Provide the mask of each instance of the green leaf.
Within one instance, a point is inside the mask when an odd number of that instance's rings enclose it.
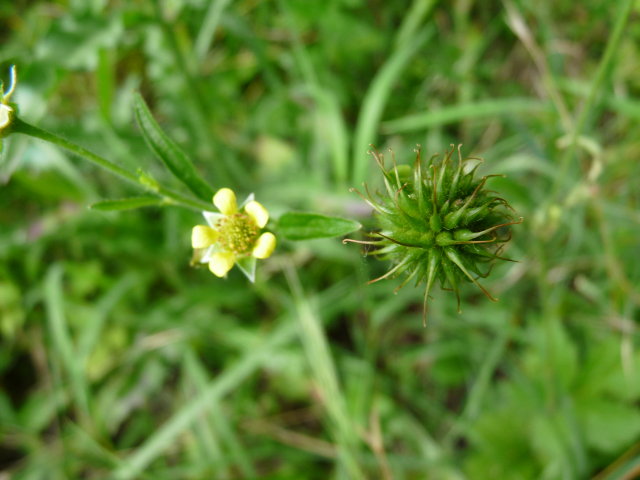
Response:
[[[138,197],[134,197],[122,199],[108,200],[100,201],[92,204],[89,208],[101,211],[127,210],[139,208],[164,204],[165,200],[161,197],[149,196],[142,196]]]
[[[606,398],[591,398],[581,401],[577,406],[578,414],[582,424],[584,435],[589,446],[601,452],[610,454],[622,450],[636,441],[640,434],[640,413],[638,407]]]
[[[285,238],[291,240],[306,240],[320,238],[336,237],[345,235],[361,228],[361,225],[357,222],[352,220],[310,213],[294,212],[290,212],[281,216],[278,222],[277,228],[277,232]]]
[[[149,146],[176,178],[186,185],[195,195],[204,200],[210,200],[214,193],[212,188],[204,181],[187,155],[177,144],[164,133],[152,115],[147,105],[141,95],[136,94],[134,105],[136,120],[142,131],[144,138]]]

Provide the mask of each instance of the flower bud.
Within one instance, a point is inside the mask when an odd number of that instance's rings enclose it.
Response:
[[[1,139],[9,134],[11,130],[10,128],[15,116],[15,109],[9,102],[12,95],[15,89],[17,81],[15,66],[10,67],[10,83],[8,89],[4,91],[4,84],[0,81],[0,139]],[[0,151],[1,149],[1,142],[0,144]]]

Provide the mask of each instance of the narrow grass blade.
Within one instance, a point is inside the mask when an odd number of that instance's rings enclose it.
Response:
[[[198,421],[192,425],[193,437],[192,457],[198,462],[203,462],[210,468],[214,468],[221,477],[229,476],[230,463],[221,446],[220,440],[212,425],[219,416],[219,402],[211,403],[209,411],[203,414]],[[206,374],[192,348],[187,348],[184,354],[182,365],[184,380],[183,390],[185,397],[189,398],[195,394],[200,393],[206,386]]]
[[[338,445],[338,456],[341,466],[349,479],[365,479],[358,458],[358,444],[357,429],[351,420],[348,410],[345,397],[339,383],[335,365],[321,321],[316,310],[304,292],[297,273],[291,264],[285,271],[290,288],[295,301],[300,338],[303,345],[309,366],[315,382],[317,385],[327,412],[328,420]]]
[[[631,480],[638,477],[640,474],[640,442],[636,442],[632,447],[627,450],[624,454],[593,478],[593,480]]]
[[[177,144],[164,133],[152,115],[147,105],[142,97],[137,93],[134,103],[135,114],[136,120],[148,145],[175,177],[191,190],[198,198],[209,200],[213,194],[212,188],[204,181],[187,155]]]
[[[111,287],[103,296],[96,300],[95,305],[95,314],[88,318],[79,334],[77,344],[77,349],[78,357],[76,361],[85,363],[95,348],[99,341],[106,321],[109,315],[119,302],[136,284],[140,279],[140,275],[136,272],[129,272]]]
[[[375,142],[376,134],[384,108],[391,93],[394,84],[413,55],[417,53],[428,40],[433,33],[433,29],[429,28],[416,35],[412,42],[403,43],[395,50],[374,78],[365,96],[359,115],[355,133],[353,151],[354,165],[352,182],[358,185],[366,179],[370,159],[366,153],[369,149],[369,145]]]
[[[206,13],[195,43],[195,53],[199,61],[202,61],[205,57],[209,49],[212,42],[223,11],[230,2],[230,0],[216,0],[210,3]]]
[[[196,427],[202,431],[203,443],[210,445],[207,449],[206,455],[209,457],[214,456],[224,469],[233,468],[239,470],[244,478],[256,478],[257,475],[250,458],[229,421],[230,419],[223,415],[218,415],[217,401],[210,406],[208,416],[203,418],[203,422]],[[205,368],[192,349],[188,349],[185,355],[184,364],[185,374],[195,388],[197,393],[202,393],[206,388],[208,375]]]
[[[113,58],[115,57],[114,50],[104,48],[99,50],[98,57],[97,71],[95,76],[97,89],[97,99],[102,117],[107,123],[111,124],[112,112],[112,107],[115,91],[115,71]]]
[[[494,117],[500,115],[519,114],[526,115],[543,112],[552,111],[550,106],[536,99],[522,98],[507,98],[505,99],[497,99],[461,104],[432,111],[427,111],[388,121],[382,124],[383,131],[388,134],[403,133],[422,130],[436,126],[448,124],[472,118]]]
[[[337,95],[333,92],[314,84],[311,91],[318,108],[316,115],[319,118],[317,124],[322,126],[316,129],[318,142],[326,143],[330,150],[333,169],[333,175],[338,185],[343,186],[347,185],[349,166],[349,147],[348,132]]]
[[[300,36],[299,25],[294,19],[290,10],[290,6],[286,1],[279,0],[278,4],[283,13],[292,34],[292,41],[295,63],[307,90],[316,104],[315,113],[317,127],[315,131],[316,142],[328,145],[331,157],[334,178],[339,187],[348,184],[349,168],[349,135],[339,98],[335,91],[324,86],[319,82],[313,60]]]
[[[399,29],[395,39],[397,46],[407,43],[412,42],[414,36],[419,29],[420,26],[430,14],[436,5],[438,0],[414,0],[404,17],[403,22]]]
[[[78,360],[77,352],[73,344],[65,316],[62,283],[63,270],[61,264],[55,264],[48,270],[44,284],[44,298],[47,316],[47,321],[53,349],[52,357],[59,358],[65,375],[69,380],[73,400],[81,420],[88,422],[90,417],[89,410],[89,400],[87,383],[82,370],[82,364]]]
[[[570,170],[576,159],[576,150],[578,143],[578,139],[583,132],[596,104],[596,100],[601,91],[610,70],[611,64],[614,59],[625,30],[633,11],[635,0],[626,0],[619,3],[619,11],[612,31],[608,39],[605,51],[599,63],[598,68],[590,86],[589,93],[576,118],[569,145],[559,163],[559,173],[555,178],[551,198],[556,198],[570,190],[561,188],[566,178],[574,178]]]
[[[236,363],[228,368],[204,388],[194,399],[189,402],[146,440],[143,444],[130,455],[114,473],[112,478],[119,480],[136,479],[152,461],[163,454],[166,450],[174,446],[177,438],[192,425],[203,412],[210,408],[211,404],[230,392],[262,366],[264,361],[270,354],[295,337],[296,331],[296,325],[290,321],[283,320],[279,323],[280,327],[270,335],[262,346],[247,353]]]

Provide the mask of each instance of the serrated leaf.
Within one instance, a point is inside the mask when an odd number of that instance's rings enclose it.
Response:
[[[127,210],[163,204],[163,199],[159,197],[147,196],[142,196],[140,197],[134,197],[122,199],[106,200],[94,203],[88,208],[101,211],[114,211]]]
[[[307,240],[321,238],[326,238],[342,236],[362,228],[358,222],[352,220],[336,217],[331,217],[312,213],[294,212],[290,212],[281,216],[278,222],[277,230],[278,234],[289,240]]]
[[[204,200],[209,201],[213,195],[213,189],[204,181],[187,155],[175,142],[164,133],[152,115],[147,105],[141,95],[137,94],[135,98],[134,107],[136,120],[148,145],[174,176],[192,191],[195,195]]]

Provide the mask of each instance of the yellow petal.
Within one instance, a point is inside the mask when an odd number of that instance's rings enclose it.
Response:
[[[224,277],[228,272],[234,266],[235,262],[235,255],[230,252],[217,252],[212,255],[209,264],[209,268],[211,272],[215,275],[219,277]]]
[[[275,249],[276,243],[276,239],[275,235],[269,232],[264,232],[258,239],[254,248],[252,252],[252,256],[260,259],[264,259],[269,257]]]
[[[245,207],[245,211],[255,222],[259,228],[263,228],[267,224],[269,217],[269,213],[259,202],[255,201],[250,201]]]
[[[201,248],[205,248],[215,243],[218,239],[219,235],[217,231],[212,228],[208,226],[200,225],[196,225],[192,230],[192,234],[191,239],[192,247],[197,249]]]
[[[215,206],[219,209],[219,211],[225,215],[231,215],[237,212],[237,206],[236,195],[231,189],[227,188],[222,188],[216,192],[213,198],[213,202]]]
[[[10,106],[4,104],[0,104],[0,129],[4,128],[6,126],[10,123],[11,117],[13,110]]]

